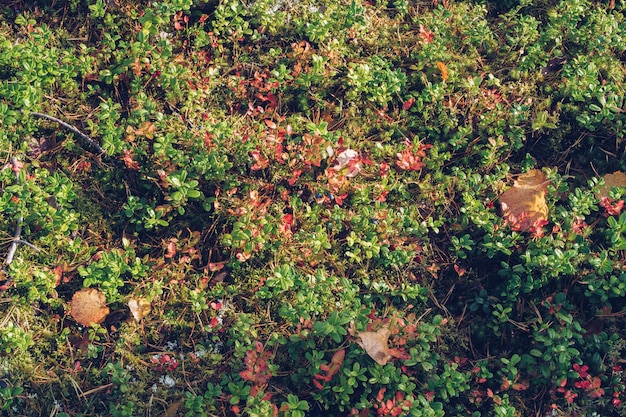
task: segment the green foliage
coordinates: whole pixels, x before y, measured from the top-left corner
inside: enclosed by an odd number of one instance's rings
[[[480,416],[624,414],[626,401],[623,356],[626,351],[623,307],[626,296],[624,187],[601,192],[602,174],[624,169],[624,64],[624,1],[555,0],[425,2],[340,0],[96,1],[18,2],[0,9],[0,151],[0,229],[5,259],[0,277],[0,407],[6,415],[215,415],[282,416],[343,415]],[[500,211],[499,197],[523,171],[541,168],[548,178],[545,196],[549,216],[526,231]],[[84,287],[100,288],[112,312],[103,323],[90,328],[79,327],[70,314],[72,294]],[[53,115],[82,131],[105,151],[97,156],[65,127],[31,115],[35,112]],[[138,322],[128,309],[130,300],[151,307]],[[388,335],[364,347],[362,335]]]

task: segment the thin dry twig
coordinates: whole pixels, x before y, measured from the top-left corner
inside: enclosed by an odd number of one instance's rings
[[[22,228],[23,218],[24,217],[20,216],[17,221],[16,230],[15,228],[14,234],[11,245],[9,249],[3,265],[2,269],[3,273],[13,260],[18,245],[21,241],[21,234]],[[19,169],[20,163],[16,157],[12,157],[10,163],[15,173],[16,179],[18,183],[20,182]]]
[[[30,112],[30,115],[35,116],[33,117],[41,118],[56,122],[66,129],[77,135],[82,142],[80,145],[85,149],[96,154],[96,155],[100,155],[105,153],[104,149],[96,142],[88,136],[75,127],[55,117],[51,116],[47,114],[36,112]]]

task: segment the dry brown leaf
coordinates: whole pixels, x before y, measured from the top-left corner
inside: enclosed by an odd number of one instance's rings
[[[615,173],[603,175],[605,185],[597,187],[596,197],[600,200],[608,196],[611,187],[626,187],[626,174],[620,171],[616,171]]]
[[[94,288],[83,288],[74,294],[71,301],[71,315],[78,323],[86,326],[90,326],[93,324],[98,324],[103,322],[111,310],[106,305],[106,297],[102,292]]]
[[[139,322],[151,311],[151,304],[148,300],[141,298],[137,299],[129,299],[128,306],[135,320]]]
[[[389,328],[382,328],[375,332],[361,332],[357,333],[357,343],[365,350],[368,355],[378,363],[383,366],[389,362],[392,357],[388,352],[388,341],[390,334]]]
[[[538,221],[547,221],[548,213],[548,209],[545,198],[549,181],[541,170],[534,169],[519,176],[512,187],[507,190],[500,196],[500,200],[503,216],[519,230],[524,231],[530,231]]]
[[[178,415],[177,412],[181,404],[180,402],[176,402],[172,404],[167,408],[167,410],[159,417],[174,417]]]

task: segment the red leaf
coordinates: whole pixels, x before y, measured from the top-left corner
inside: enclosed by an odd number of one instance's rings
[[[276,125],[273,121],[268,119],[264,119],[265,124],[271,129],[276,129],[277,126]]]
[[[411,97],[403,103],[402,110],[406,111],[410,109],[414,103],[415,99],[414,97]]]
[[[302,170],[296,170],[295,172],[294,170],[292,177],[288,180],[288,184],[292,187],[303,172]]]
[[[419,26],[419,35],[422,40],[427,44],[431,42],[434,38],[434,33],[428,30],[421,24]]]
[[[170,241],[167,246],[167,251],[164,257],[170,259],[174,257],[176,253],[176,246],[174,241]]]
[[[251,168],[253,170],[259,170],[267,168],[269,164],[269,159],[264,156],[257,150],[255,150],[250,152],[252,156],[255,161]]]
[[[214,272],[219,271],[223,269],[226,263],[227,262],[214,262],[216,263],[210,262],[208,265],[209,271]]]
[[[139,166],[137,162],[133,160],[134,156],[131,151],[125,150],[123,160],[127,168],[133,170],[139,170]]]

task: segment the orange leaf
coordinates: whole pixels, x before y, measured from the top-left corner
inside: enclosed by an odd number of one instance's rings
[[[445,83],[449,77],[448,69],[444,63],[440,61],[437,61],[436,64],[437,68],[440,70],[442,77],[442,78]]]
[[[547,221],[548,213],[548,208],[545,199],[547,188],[548,180],[541,170],[534,169],[526,173],[519,175],[513,186],[504,192],[500,197],[501,206],[504,217],[511,223],[516,230],[526,231],[530,231],[536,223]]]

